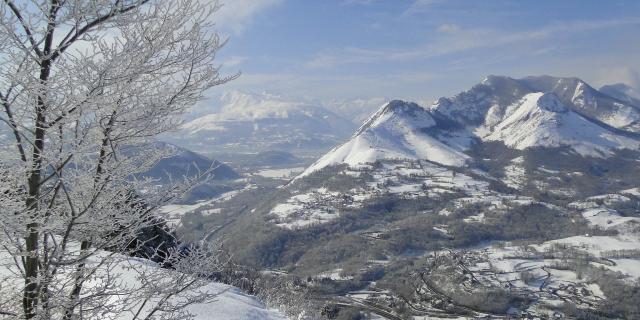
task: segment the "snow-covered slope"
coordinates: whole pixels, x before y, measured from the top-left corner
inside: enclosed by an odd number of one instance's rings
[[[552,92],[556,94],[562,102],[573,107],[574,111],[599,121],[616,128],[634,132],[640,132],[640,110],[632,105],[626,103],[599,91],[590,86],[585,82],[577,78],[556,78],[548,76],[543,76],[539,77],[529,77],[519,80],[536,92]]]
[[[148,300],[144,300],[145,295],[135,291],[142,286],[142,279],[150,279],[152,273],[156,279],[166,273],[167,279],[171,278],[170,274],[172,270],[159,268],[157,264],[144,259],[117,256],[112,260],[103,260],[110,262],[95,269],[95,276],[89,276],[85,286],[95,286],[101,288],[103,281],[112,281],[102,279],[107,276],[106,268],[109,268],[108,276],[116,276],[117,280],[114,285],[105,291],[113,303],[119,303],[118,307],[104,309],[101,319],[112,319],[123,320],[140,319],[133,312],[129,311],[122,312],[119,308],[129,307],[131,311],[141,309],[141,315],[146,315],[166,293],[159,291],[167,288],[157,288],[158,296]],[[287,320],[285,316],[277,310],[269,309],[255,297],[242,292],[239,288],[216,282],[186,290],[168,298],[168,305],[184,303],[188,297],[192,298],[197,296],[210,295],[215,298],[198,303],[189,304],[184,311],[192,315],[194,320]],[[21,278],[17,275],[20,271],[16,268],[12,258],[4,249],[0,254],[0,278],[3,282],[2,293],[6,294],[14,284],[18,286],[15,290],[20,293],[21,285]],[[90,265],[101,261],[95,257],[103,258],[109,253],[99,252],[87,261]],[[158,312],[153,319],[162,318],[163,313]],[[122,293],[125,297],[118,297],[117,293]],[[10,300],[5,300],[4,308]],[[92,293],[88,287],[86,293]],[[2,298],[9,299],[9,295]],[[0,319],[8,319],[1,316]]]
[[[368,120],[364,124],[349,141],[331,151],[306,170],[301,177],[328,166],[343,163],[353,165],[374,162],[379,159],[422,159],[449,166],[463,166],[469,158],[464,152],[474,144],[484,141],[499,141],[512,148],[522,150],[533,147],[568,147],[582,156],[607,157],[616,149],[630,149],[637,150],[640,146],[640,137],[636,131],[640,128],[640,112],[633,106],[597,91],[579,79],[572,78],[532,77],[521,79],[493,76],[489,76],[479,84],[451,98],[441,98],[426,109],[414,103],[395,100],[386,104]]]
[[[364,124],[348,142],[334,149],[319,160],[304,172],[302,176],[330,165],[344,163],[351,165],[374,162],[379,159],[424,159],[446,165],[459,166],[463,165],[467,156],[459,150],[435,138],[428,133],[428,129],[436,125],[435,121],[427,110],[414,103],[408,103],[403,101],[395,100],[386,104],[368,120]]]
[[[640,144],[638,140],[614,134],[601,126],[597,125],[566,107],[562,103],[554,93],[532,93],[527,95],[519,102],[508,109],[506,117],[492,129],[492,133],[482,139],[486,140],[503,141],[507,146],[522,150],[531,147],[554,147],[569,146],[582,155],[595,156],[605,155],[613,149],[638,149]]]

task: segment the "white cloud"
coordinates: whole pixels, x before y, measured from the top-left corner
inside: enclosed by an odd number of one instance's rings
[[[235,67],[240,65],[249,58],[245,57],[246,56],[231,56],[227,58],[222,60],[221,64],[226,67]]]
[[[636,89],[640,90],[640,73],[638,70],[628,66],[620,66],[616,67],[607,67],[601,68],[596,76],[596,85],[602,86],[602,85],[618,83],[622,82]]]
[[[529,44],[555,37],[564,37],[579,33],[625,25],[640,23],[640,19],[620,19],[593,21],[576,21],[554,24],[531,30],[508,32],[504,30],[479,28],[471,29],[464,29],[454,25],[443,25],[438,28],[440,32],[426,44],[414,47],[397,49],[383,48],[369,49],[353,47],[322,51],[313,56],[314,57],[304,65],[309,68],[331,68],[343,65],[356,64],[361,64],[390,61],[406,61],[429,58],[481,48],[491,48],[522,43]],[[537,52],[541,54],[545,52]]]
[[[284,0],[221,0],[222,8],[215,14],[214,19],[217,25],[224,31],[228,30],[234,34],[237,35],[241,34],[253,21],[253,20],[257,15],[266,10],[284,2]]]
[[[373,3],[377,1],[378,0],[344,0],[343,4],[348,5],[368,5]]]
[[[439,26],[438,26],[436,30],[439,32],[444,33],[453,33],[458,31],[461,29],[458,25],[454,24],[443,24]]]
[[[252,73],[243,74],[240,78],[224,86],[226,90],[235,89],[280,92],[286,92],[298,96],[306,96],[332,99],[337,98],[370,97],[383,92],[393,97],[414,98],[408,94],[424,86],[435,79],[436,75],[428,72],[416,70],[409,72],[399,72],[371,75],[328,75],[308,73]]]
[[[433,5],[443,1],[444,0],[416,0],[405,10],[404,14],[407,15],[417,14],[427,12],[432,9]]]

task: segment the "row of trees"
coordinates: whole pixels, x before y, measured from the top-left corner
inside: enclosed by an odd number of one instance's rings
[[[220,6],[216,1],[181,0],[3,0],[0,4],[0,99],[3,136],[0,159],[0,279],[0,314],[27,319],[105,319],[123,317],[134,319],[178,319],[188,317],[184,307],[212,297],[193,289],[207,284],[200,275],[221,265],[213,256],[201,250],[162,252],[163,257],[177,272],[148,267],[142,262],[132,266],[128,254],[145,244],[133,241],[141,230],[157,224],[156,209],[178,197],[193,185],[193,180],[176,183],[159,192],[149,192],[152,181],[133,178],[167,155],[148,146],[155,135],[176,128],[178,116],[202,98],[204,91],[234,78],[221,76],[213,61],[223,42],[212,28],[212,16]],[[136,276],[128,282],[118,277],[132,272]]]

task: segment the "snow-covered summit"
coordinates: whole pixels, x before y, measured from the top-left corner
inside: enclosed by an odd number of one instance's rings
[[[424,159],[446,165],[459,166],[463,165],[468,156],[455,148],[448,145],[432,136],[427,130],[436,125],[436,121],[428,110],[414,103],[395,100],[385,104],[363,124],[353,137],[346,143],[332,150],[301,174],[303,176],[328,166],[343,163],[354,165],[374,162],[381,159]]]
[[[361,126],[350,140],[329,152],[304,172],[301,177],[328,166],[342,163],[353,165],[373,162],[380,159],[422,159],[449,166],[464,166],[470,158],[465,152],[475,143],[486,141],[499,141],[512,148],[521,150],[534,147],[567,147],[582,156],[607,157],[616,149],[640,149],[640,137],[637,132],[640,127],[640,112],[634,107],[598,91],[577,78],[531,77],[520,79],[498,76],[490,76],[470,89],[449,98],[441,98],[427,108],[414,103],[394,100],[384,105]]]
[[[525,96],[518,104],[514,105],[504,119],[492,129],[491,134],[481,138],[485,140],[503,141],[509,147],[521,150],[532,147],[560,147],[565,146],[570,147],[578,153],[587,156],[605,156],[613,149],[638,149],[640,141],[628,137],[617,135],[603,127],[596,124],[566,107],[554,93],[532,93]]]
[[[441,98],[430,108],[460,122],[471,124],[477,124],[485,120],[485,114],[493,107],[495,112],[520,100],[527,94],[539,92],[556,94],[560,101],[574,111],[601,123],[618,129],[633,132],[640,132],[640,110],[632,105],[596,90],[585,82],[577,78],[562,78],[546,76],[529,77],[518,79],[502,76],[488,76],[480,83],[468,90],[449,98]]]

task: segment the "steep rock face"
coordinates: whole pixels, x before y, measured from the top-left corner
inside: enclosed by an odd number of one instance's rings
[[[577,78],[530,77],[522,79],[496,76],[490,76],[468,90],[449,98],[441,98],[426,109],[414,103],[395,100],[385,104],[360,127],[349,141],[329,152],[304,172],[301,177],[325,167],[343,163],[354,165],[373,162],[383,159],[421,159],[448,166],[464,166],[470,157],[464,153],[474,144],[486,141],[499,141],[511,148],[521,150],[534,147],[566,147],[583,156],[607,157],[616,149],[638,149],[640,145],[637,130],[640,126],[640,113],[636,107],[597,91]]]

